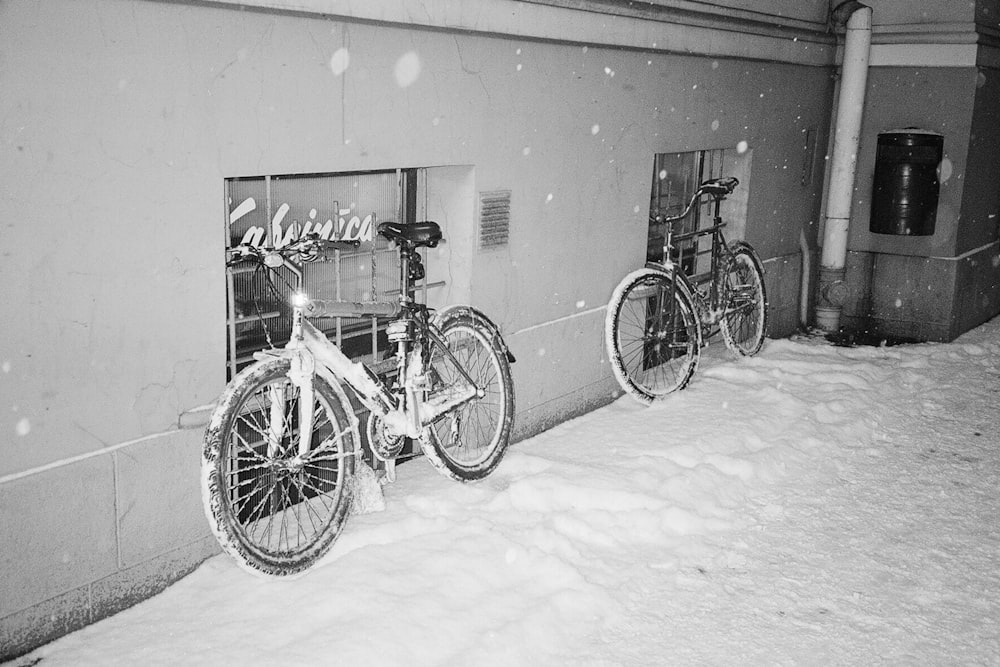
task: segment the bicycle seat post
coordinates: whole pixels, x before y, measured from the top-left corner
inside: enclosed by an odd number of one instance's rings
[[[396,239],[399,249],[400,283],[400,293],[399,297],[401,309],[399,318],[391,322],[387,326],[386,331],[389,342],[396,344],[396,355],[399,363],[401,374],[408,355],[409,349],[415,338],[414,308],[415,300],[412,293],[415,283],[423,278],[424,270],[421,258],[418,252],[419,244],[406,238],[401,237]]]
[[[399,246],[400,250],[400,297],[401,301],[404,305],[411,302],[412,279],[411,274],[411,254],[417,251],[411,244],[402,241]]]

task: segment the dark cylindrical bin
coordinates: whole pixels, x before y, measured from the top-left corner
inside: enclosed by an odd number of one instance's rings
[[[934,234],[939,193],[938,168],[943,156],[943,136],[937,133],[913,128],[879,133],[876,157],[870,219],[870,232],[882,234],[925,236]]]

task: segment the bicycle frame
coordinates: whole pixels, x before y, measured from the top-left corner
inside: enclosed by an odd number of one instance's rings
[[[393,437],[419,438],[425,428],[442,415],[475,398],[483,396],[483,391],[453,355],[428,319],[426,306],[413,302],[410,251],[403,249],[401,254],[400,302],[368,303],[310,300],[300,293],[293,300],[292,329],[289,341],[283,349],[258,352],[254,356],[258,360],[270,357],[287,357],[291,360],[290,382],[300,390],[299,413],[299,456],[305,455],[311,443],[314,405],[312,377],[319,374],[332,386],[338,386],[341,380],[354,390],[362,404],[383,421],[387,433]],[[397,343],[397,385],[402,391],[401,395],[395,393],[365,364],[353,361],[307,319],[308,315],[350,317],[376,316],[390,318],[398,316],[404,330],[414,325],[417,330],[411,341],[403,337]],[[464,383],[457,382],[425,397],[427,386],[424,347],[431,343],[450,359]],[[281,427],[285,406],[283,397],[271,396],[272,424]]]
[[[657,268],[670,272],[672,276],[684,284],[699,311],[699,319],[703,325],[714,325],[722,316],[722,296],[719,278],[731,254],[729,247],[722,230],[726,225],[720,214],[722,196],[714,196],[712,218],[713,224],[709,227],[679,234],[675,234],[673,230],[674,223],[686,218],[705,193],[701,188],[692,197],[683,212],[675,216],[658,218],[658,221],[667,223],[662,262],[648,264],[648,268]],[[675,251],[675,242],[679,243],[712,234],[710,267],[708,272],[691,276],[686,275],[675,263],[672,258]],[[707,293],[697,286],[705,282],[709,283]]]

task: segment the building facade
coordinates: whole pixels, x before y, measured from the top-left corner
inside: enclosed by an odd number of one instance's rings
[[[192,1],[128,0],[6,0],[0,4],[0,204],[3,300],[10,314],[0,339],[2,401],[0,658],[18,654],[154,594],[218,551],[202,513],[199,486],[200,441],[207,414],[232,369],[238,315],[223,252],[236,224],[251,222],[267,235],[329,222],[342,232],[391,215],[438,220],[448,243],[427,253],[431,304],[470,302],[495,319],[515,357],[516,439],[521,439],[618,397],[603,346],[604,307],[619,279],[646,260],[652,185],[670,163],[677,183],[699,176],[683,165],[705,165],[740,178],[731,235],[752,242],[765,262],[771,337],[788,336],[802,324],[821,235],[826,154],[837,87],[838,42],[827,0],[660,0],[656,2],[459,0],[342,3],[331,0]],[[852,228],[847,317],[886,319],[871,257],[903,263],[934,292],[933,322],[947,339],[1000,311],[997,283],[998,63],[995,40],[1000,2],[894,2],[876,0],[873,60],[857,179],[859,226]],[[950,176],[941,183],[940,237],[880,240],[864,232],[876,133],[912,124],[944,133]],[[496,200],[505,214],[487,215]]]

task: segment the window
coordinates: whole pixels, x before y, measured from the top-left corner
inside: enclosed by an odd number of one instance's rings
[[[733,176],[739,179],[741,185],[723,202],[721,213],[726,222],[726,236],[729,241],[744,238],[746,207],[748,198],[751,151],[733,148],[656,154],[654,158],[646,257],[648,261],[662,261],[663,257],[666,223],[655,223],[655,216],[669,217],[680,214],[701,183],[708,179]],[[686,275],[694,275],[705,271],[711,244],[711,236],[703,236],[682,248],[675,248],[673,261],[679,262]],[[675,233],[689,232],[711,224],[710,211],[706,209],[709,200],[703,200],[701,206],[696,207],[686,219],[673,223]]]
[[[254,351],[285,344],[291,323],[288,299],[292,291],[301,287],[314,297],[355,301],[385,301],[397,298],[399,281],[397,250],[375,232],[378,223],[387,220],[414,222],[417,215],[417,169],[401,169],[384,171],[235,178],[226,180],[227,214],[226,229],[229,246],[247,242],[263,247],[279,247],[306,233],[318,232],[324,238],[357,240],[362,243],[356,251],[338,251],[331,257],[301,265],[285,264],[269,282],[266,272],[249,265],[232,267],[228,272],[227,366],[230,377],[251,361]],[[384,329],[375,318],[331,318],[312,321],[350,356],[378,364],[386,347]]]

